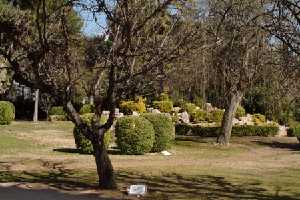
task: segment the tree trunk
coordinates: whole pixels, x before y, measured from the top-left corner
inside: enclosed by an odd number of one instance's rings
[[[107,152],[106,148],[104,144],[103,137],[104,139],[104,133],[99,142],[95,142],[93,143],[94,153],[96,163],[97,171],[99,179],[99,187],[103,189],[116,189],[117,185],[116,185],[113,167],[110,159]]]
[[[235,115],[237,108],[241,101],[243,96],[243,93],[239,91],[233,94],[232,95],[229,103],[226,107],[222,122],[221,132],[217,140],[217,143],[221,145],[229,145],[231,134],[232,129],[233,125],[233,119]]]
[[[38,121],[38,112],[39,98],[39,90],[38,88],[35,92],[35,101],[34,110],[33,121],[36,122]]]

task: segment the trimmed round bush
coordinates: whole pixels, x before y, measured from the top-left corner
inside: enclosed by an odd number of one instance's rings
[[[64,110],[62,106],[53,106],[49,111],[49,115],[66,115],[66,112]]]
[[[86,104],[82,106],[79,112],[81,115],[89,113],[94,113],[94,105],[88,104]]]
[[[75,126],[73,130],[73,134],[75,141],[76,147],[80,152],[85,154],[89,154],[93,153],[93,147],[91,141],[87,139],[84,135],[82,131],[79,127]],[[109,131],[105,133],[104,140],[104,144],[106,148],[108,148],[113,139],[113,135],[111,131]],[[87,114],[81,115],[81,119],[86,123],[89,125],[91,124],[91,121],[94,115],[94,114],[89,113],[91,114]],[[107,120],[107,118],[102,117],[101,120],[101,124],[104,124]]]
[[[246,112],[244,108],[243,107],[239,105],[237,108],[235,115],[236,118],[238,118],[246,116]]]
[[[0,125],[7,125],[11,123],[15,118],[15,109],[14,105],[10,102],[6,101],[0,101]]]
[[[126,117],[119,118],[116,124],[115,132],[116,136],[116,142],[118,146],[120,149],[121,153],[131,155],[141,155],[149,152],[152,150],[155,139],[155,134],[153,126],[148,120],[143,117],[133,116],[124,116]]]
[[[175,127],[172,121],[172,119],[164,114],[160,114],[148,113],[147,114],[143,114],[142,116],[152,123],[155,133],[155,141],[152,148],[152,152],[160,152],[167,149],[171,147],[172,144],[175,139]]]

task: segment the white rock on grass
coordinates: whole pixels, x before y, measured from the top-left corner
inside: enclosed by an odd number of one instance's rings
[[[163,156],[168,156],[172,155],[170,152],[166,151],[162,151],[161,154],[165,155]]]
[[[147,186],[142,184],[137,184],[139,185],[130,185],[128,189],[127,187],[127,191],[128,195],[136,196],[140,197],[138,196],[144,196],[147,192]]]

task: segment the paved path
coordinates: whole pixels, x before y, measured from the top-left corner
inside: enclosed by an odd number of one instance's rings
[[[0,200],[118,200],[116,199],[99,197],[99,194],[81,194],[78,192],[73,192],[67,191],[65,192],[53,189],[45,188],[36,189],[26,184],[10,183],[1,183],[0,186]]]

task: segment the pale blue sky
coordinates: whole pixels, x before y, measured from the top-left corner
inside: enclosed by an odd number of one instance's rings
[[[98,15],[96,18],[98,20],[95,20],[95,16],[89,12],[85,12],[76,8],[75,9],[79,14],[82,18],[84,22],[83,29],[82,27],[82,32],[87,36],[91,37],[103,34],[105,31],[106,21],[104,16],[103,16]]]

